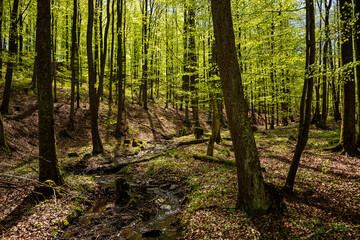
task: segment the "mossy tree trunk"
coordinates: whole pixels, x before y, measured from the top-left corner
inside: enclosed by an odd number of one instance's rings
[[[38,13],[37,18],[37,34],[36,39],[38,62],[37,72],[38,86],[38,104],[39,110],[38,114],[39,122],[39,181],[43,182],[47,180],[53,180],[58,186],[64,183],[57,160],[55,136],[54,129],[54,115],[53,104],[52,87],[51,64],[51,30],[50,1],[46,0],[37,0],[37,9]]]
[[[96,75],[94,66],[93,55],[92,45],[93,31],[94,9],[94,5],[93,0],[88,0],[88,13],[87,40],[87,48],[88,64],[89,86],[90,111],[91,115],[91,131],[92,135],[93,153],[96,154],[103,152],[103,147],[101,139],[99,134],[98,123],[98,103],[96,90],[95,86],[96,82]]]
[[[5,83],[2,102],[0,109],[2,113],[8,113],[9,111],[10,96],[11,90],[12,78],[14,66],[16,61],[17,43],[17,27],[18,25],[17,20],[18,12],[19,0],[14,0],[10,18],[9,40],[9,53],[6,72],[5,77]]]
[[[265,185],[261,171],[257,148],[248,116],[247,107],[247,103],[244,96],[244,90],[242,84],[241,75],[236,53],[235,39],[232,20],[230,0],[212,0],[211,4],[215,38],[221,82],[224,95],[225,104],[234,150],[236,161],[238,186],[237,207],[249,211],[260,211],[270,209],[273,205],[270,196],[266,190]]]
[[[315,51],[315,24],[314,5],[313,0],[306,0],[306,55],[305,78],[302,95],[300,106],[300,117],[299,126],[298,139],[291,165],[288,173],[284,189],[291,192],[293,188],[296,175],[302,153],[307,143],[309,130],[311,119],[311,113],[312,101],[314,77]]]

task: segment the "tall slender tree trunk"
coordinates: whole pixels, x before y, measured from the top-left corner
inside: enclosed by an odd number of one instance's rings
[[[71,84],[70,105],[70,116],[69,123],[68,127],[71,131],[75,129],[74,127],[75,105],[75,88],[79,79],[79,68],[78,55],[78,51],[79,45],[78,47],[77,32],[78,8],[78,4],[77,0],[73,0],[73,20],[71,34],[71,58],[70,60],[72,76],[71,77]]]
[[[219,94],[216,93],[216,81],[218,80],[212,79],[211,82],[211,90],[210,94],[212,110],[212,134],[210,138],[207,150],[207,155],[209,156],[213,156],[214,144],[216,142],[220,132],[220,118],[218,96]],[[209,77],[214,77],[217,75],[216,66],[216,49],[214,44],[212,44],[211,64],[210,68],[211,68]]]
[[[327,4],[325,1],[325,26],[324,24],[325,32],[325,40],[323,54],[323,68],[322,97],[322,107],[321,120],[319,124],[319,128],[326,129],[326,123],[328,112],[328,95],[327,90],[328,86],[327,75],[327,71],[329,63],[328,59],[329,53],[329,45],[331,44],[330,35],[330,24],[329,20],[330,10],[332,4],[332,0],[330,0]]]
[[[144,58],[142,68],[142,75],[143,95],[143,106],[144,110],[148,110],[148,60],[149,56],[148,55],[149,37],[148,30],[149,32],[148,25],[148,0],[144,0],[143,7],[142,31],[143,51]]]
[[[299,128],[298,139],[294,154],[285,183],[284,189],[291,192],[293,188],[297,171],[302,153],[307,143],[309,130],[311,119],[311,110],[313,90],[314,75],[315,53],[316,50],[315,45],[315,22],[314,5],[313,0],[306,0],[306,55],[305,78],[300,107],[300,115]]]
[[[12,9],[10,17],[9,41],[9,58],[7,64],[7,68],[5,76],[5,83],[3,95],[2,103],[0,107],[0,111],[3,113],[9,113],[9,108],[11,89],[13,70],[15,63],[15,58],[17,50],[17,27],[18,25],[17,20],[18,12],[19,0],[14,0]]]
[[[355,52],[356,60],[358,63],[360,60],[360,1],[355,1],[355,13],[356,17],[355,32],[355,38],[354,36],[355,42]],[[358,108],[358,112],[357,131],[357,135],[356,144],[359,148],[360,144],[360,67],[359,63],[356,66],[356,72],[357,88]]]
[[[37,34],[36,39],[38,62],[37,75],[38,73],[38,99],[39,113],[38,111],[39,125],[39,181],[43,182],[47,180],[51,180],[55,182],[55,184],[60,185],[64,183],[57,160],[55,135],[54,130],[54,116],[52,91],[51,60],[51,29],[50,0],[37,0]]]
[[[236,52],[234,31],[233,29],[230,0],[212,0],[211,4],[215,38],[221,82],[224,95],[226,110],[228,118],[231,136],[233,142],[237,171],[238,188],[237,207],[249,211],[268,210],[274,206],[269,194],[266,189],[261,170],[258,152],[248,116],[247,105],[245,98],[241,79],[241,75]]]
[[[52,10],[51,14],[52,18],[51,25],[51,29],[52,35],[51,33],[52,52],[52,64],[51,72],[52,70],[53,88],[53,92],[54,102],[57,102],[57,87],[56,68],[56,61],[57,43],[57,23],[54,16],[54,10]],[[54,0],[52,0],[52,5],[55,5]]]
[[[107,3],[107,9],[106,7],[107,16],[107,20],[103,39],[101,39],[101,46],[102,46],[100,50],[100,70],[98,92],[97,97],[99,102],[100,98],[102,98],[103,94],[104,77],[105,73],[106,58],[107,54],[108,33],[110,25],[110,8],[111,0],[109,0]],[[101,16],[100,21],[102,18]],[[101,26],[100,29],[102,29]]]
[[[112,5],[112,12],[111,16],[112,16],[111,35],[111,42],[110,61],[110,71],[109,90],[109,104],[110,106],[113,100],[112,91],[113,93],[113,84],[114,74],[113,70],[114,62],[113,64],[114,56],[114,41],[115,33],[114,29],[115,17],[115,0],[113,0]],[[112,106],[108,107],[111,108],[111,107]]]
[[[3,76],[2,74],[3,62],[3,31],[3,0],[0,0],[0,80],[2,80]]]
[[[189,22],[189,17],[187,3],[184,9],[184,30],[183,37],[184,45],[183,70],[184,72],[182,78],[183,87],[184,95],[183,94],[185,109],[185,118],[184,123],[185,127],[189,128],[191,124],[189,118],[189,93],[190,85],[189,66],[188,68],[189,60],[189,46],[188,42]]]
[[[191,102],[193,115],[193,126],[194,132],[196,139],[200,138],[203,132],[200,126],[199,115],[199,108],[198,103],[199,101],[197,85],[198,85],[198,72],[197,67],[198,65],[196,53],[196,46],[195,37],[196,33],[195,14],[195,7],[196,1],[192,0],[188,3],[189,5],[188,10],[189,20],[188,18],[189,24],[189,48],[188,59],[190,79]]]
[[[94,66],[92,45],[93,31],[94,9],[94,5],[93,0],[88,0],[88,15],[87,38],[87,50],[88,64],[89,86],[89,93],[91,120],[91,132],[92,134],[93,154],[103,153],[103,147],[98,128],[98,104],[97,95],[95,86],[96,82],[96,74]]]
[[[115,134],[117,136],[122,136],[123,122],[122,116],[123,112],[122,101],[122,97],[123,89],[122,91],[123,81],[123,59],[122,38],[122,28],[123,6],[123,0],[117,0],[117,37],[118,41],[117,50],[117,64],[118,68],[117,73],[118,82],[117,89],[117,121],[116,125]]]

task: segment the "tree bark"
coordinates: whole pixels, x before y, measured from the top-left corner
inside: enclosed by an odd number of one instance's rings
[[[356,17],[355,30],[355,38],[354,36],[355,42],[355,58],[357,62],[356,69],[357,90],[357,94],[358,102],[360,102],[360,63],[359,65],[360,57],[360,1],[355,1],[355,13]],[[358,104],[358,112],[357,131],[357,135],[356,144],[359,148],[360,144],[360,104]]]
[[[54,130],[54,116],[52,91],[51,60],[51,24],[50,5],[50,1],[46,0],[37,0],[37,9],[38,13],[37,18],[37,34],[36,39],[38,62],[37,72],[38,76],[38,105],[39,109],[38,113],[39,123],[39,181],[43,182],[47,180],[51,180],[55,182],[55,184],[60,185],[64,183],[57,160],[55,135]]]
[[[324,24],[325,32],[325,40],[323,54],[323,68],[322,97],[322,108],[321,119],[319,125],[320,128],[324,129],[328,128],[326,127],[326,123],[328,112],[328,97],[327,90],[328,86],[327,81],[327,71],[329,63],[328,59],[329,53],[329,45],[331,44],[330,33],[330,24],[329,20],[330,10],[332,4],[332,0],[330,0],[327,4],[325,1],[325,26]]]
[[[237,207],[249,211],[264,211],[268,210],[274,206],[266,189],[261,171],[257,148],[248,116],[247,108],[241,78],[240,70],[236,54],[235,39],[232,20],[230,0],[212,0],[211,3],[215,39],[218,58],[218,64],[220,72],[220,77],[225,101],[225,105],[228,118],[231,136],[233,144],[236,161],[238,186]]]
[[[103,147],[98,128],[98,106],[97,95],[95,86],[96,80],[96,75],[94,67],[93,56],[92,43],[93,31],[94,9],[94,5],[93,0],[88,0],[88,15],[87,38],[87,50],[88,64],[89,86],[89,98],[90,102],[91,124],[92,141],[93,147],[93,154],[103,153]]]
[[[3,62],[3,31],[3,0],[0,0],[0,80],[2,80],[3,76],[2,74]]]
[[[6,136],[4,128],[3,120],[0,112],[0,148],[5,149],[3,150],[8,151],[9,149],[8,145],[7,144]]]
[[[314,5],[313,0],[306,0],[306,55],[305,78],[302,95],[300,109],[300,117],[298,139],[294,154],[289,170],[284,188],[287,191],[292,191],[294,185],[296,174],[300,161],[301,156],[304,149],[307,143],[309,130],[311,119],[311,110],[313,90],[314,75],[315,53],[315,24]]]
[[[214,79],[218,74],[217,75],[216,67],[216,49],[214,44],[212,44],[212,49],[210,67],[210,72],[209,77],[212,77],[210,94],[212,110],[212,134],[210,138],[207,150],[207,156],[213,156],[214,144],[216,142],[220,132],[220,121],[219,104],[218,99],[220,96],[216,92],[216,79]]]
[[[123,81],[123,59],[122,38],[122,27],[123,5],[123,0],[117,0],[117,36],[118,40],[117,51],[117,64],[118,68],[117,75],[118,80],[117,91],[117,120],[115,132],[115,136],[121,136],[122,134],[123,122],[122,116],[123,112],[122,101],[122,97],[123,89],[122,91]]]
[[[142,68],[142,81],[143,99],[142,97],[143,103],[143,108],[144,110],[148,110],[148,63],[148,53],[149,37],[148,30],[149,32],[148,25],[148,0],[143,0],[143,12],[142,27],[142,31],[143,51],[143,59],[144,57]]]
[[[344,84],[343,87],[343,98],[342,121],[341,131],[340,138],[341,154],[348,154],[352,156],[355,156],[359,154],[356,147],[355,130],[355,90],[354,69],[352,65],[353,61],[353,54],[352,31],[351,23],[352,13],[352,0],[339,0],[340,6],[340,18],[342,26],[341,29],[341,56],[343,72],[344,72],[343,77]]]
[[[78,52],[78,48],[77,31],[78,9],[77,10],[78,4],[77,0],[73,0],[73,21],[71,33],[71,60],[70,58],[71,64],[71,70],[72,74],[71,79],[71,84],[70,105],[70,110],[69,123],[68,127],[72,132],[75,128],[74,127],[75,103],[75,88],[79,79],[79,71]]]
[[[7,68],[5,76],[5,83],[2,103],[0,109],[1,112],[6,114],[9,113],[9,108],[11,89],[13,70],[16,61],[15,58],[17,50],[17,25],[18,25],[17,21],[18,12],[19,0],[14,0],[10,18],[9,40],[9,57],[7,65]]]

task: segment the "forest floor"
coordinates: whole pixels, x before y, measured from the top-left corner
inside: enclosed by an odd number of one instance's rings
[[[194,135],[180,136],[184,132],[183,121],[184,113],[171,107],[166,109],[155,102],[149,104],[150,109],[144,112],[138,104],[126,104],[126,135],[120,139],[113,138],[115,107],[109,112],[107,104],[100,107],[100,129],[105,148],[105,154],[91,156],[89,109],[82,103],[76,113],[75,132],[65,132],[70,104],[62,100],[54,104],[59,161],[66,183],[51,199],[42,199],[39,195],[32,193],[37,177],[37,119],[36,96],[20,94],[14,96],[11,109],[12,115],[4,116],[4,123],[12,152],[1,151],[0,160],[0,238],[8,239],[125,239],[115,233],[123,231],[156,214],[163,203],[163,199],[156,193],[146,190],[153,187],[172,192],[180,199],[181,209],[176,215],[178,220],[170,223],[179,230],[174,238],[187,239],[360,239],[360,159],[329,152],[322,149],[337,143],[340,126],[332,122],[328,130],[311,129],[308,144],[302,158],[295,185],[294,194],[284,194],[285,210],[260,216],[251,216],[234,208],[237,190],[235,166],[218,163],[209,163],[194,159],[193,154],[206,154],[207,142],[180,146],[176,143],[192,140]],[[264,130],[261,125],[255,134],[265,181],[279,189],[283,186],[296,143],[297,124],[277,127],[273,130]],[[112,182],[119,175],[135,185],[131,203],[121,206],[110,204],[97,204],[99,199],[112,204],[115,200],[115,191]],[[224,140],[215,146],[214,156],[234,161],[234,155],[228,131],[223,129],[222,136]],[[128,165],[118,169],[119,159],[141,159],[159,153],[164,154],[148,161]],[[205,121],[201,123],[209,136],[209,126]],[[89,221],[80,216],[95,213]],[[59,100],[68,97],[60,91]],[[206,113],[202,113],[202,118],[207,119]]]

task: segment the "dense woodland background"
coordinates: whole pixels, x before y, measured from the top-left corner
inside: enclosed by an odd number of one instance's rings
[[[153,230],[163,239],[250,238],[271,239],[288,238],[311,239],[356,239],[360,237],[359,153],[360,139],[360,92],[359,43],[360,3],[356,0],[197,1],[193,0],[50,0],[0,0],[0,90],[1,94],[0,139],[1,152],[0,165],[0,233],[3,238],[37,238],[80,239],[88,237],[129,237],[127,230],[154,215],[164,206],[164,198],[147,189],[154,187],[174,193],[181,200],[181,209],[172,223],[179,231],[173,235],[164,235],[167,230],[136,229],[141,235],[131,235],[131,239],[143,239]],[[99,227],[98,219],[105,219],[103,224],[114,228]]]

